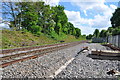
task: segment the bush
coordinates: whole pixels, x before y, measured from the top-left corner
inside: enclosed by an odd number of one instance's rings
[[[41,27],[37,25],[33,25],[32,27],[31,25],[31,31],[32,33],[36,33],[41,32]]]
[[[29,31],[26,29],[22,29],[22,32],[20,33],[25,33]]]

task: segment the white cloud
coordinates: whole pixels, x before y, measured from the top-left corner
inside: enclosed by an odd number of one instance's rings
[[[68,17],[70,21],[78,22],[81,18],[80,16],[80,12],[78,10],[77,12],[73,11],[64,10],[67,15],[67,17]],[[74,15],[74,19],[73,17]]]
[[[92,23],[94,24],[90,25],[95,28],[102,28],[107,26],[108,27],[112,26],[111,25],[109,19],[110,19],[109,16],[105,15],[104,16],[98,15],[96,15],[93,20]]]
[[[80,13],[80,12],[71,11],[65,10],[65,12],[69,20],[69,22],[73,23],[74,26],[81,29],[82,34],[89,34],[93,32],[94,28],[93,28],[90,26],[88,26],[92,24],[91,23],[92,19],[87,19],[81,18]],[[85,26],[83,26],[84,24]],[[86,25],[86,24],[87,24],[88,25]]]
[[[72,5],[77,6],[81,9],[80,10],[84,12],[84,14],[90,18],[83,18],[80,14],[80,12],[70,11],[65,11],[66,15],[67,14],[69,21],[73,23],[75,27],[79,27],[82,31],[83,35],[85,32],[86,34],[93,33],[93,32],[95,29],[96,28],[100,30],[102,29],[106,29],[111,26],[110,19],[112,15],[112,14],[115,10],[117,7],[118,6],[113,5],[107,6],[109,5],[105,5],[105,0],[86,0],[82,2],[82,0],[74,0],[74,3],[73,0],[70,0]],[[89,17],[91,15],[89,14],[88,16],[87,12],[88,13],[87,11],[91,12],[91,11],[97,15],[92,16],[94,17],[92,18]]]
[[[82,11],[84,12],[85,16],[88,16],[86,10]]]
[[[96,28],[100,30],[105,29],[106,29],[111,26],[110,19],[112,15],[112,14],[117,7],[114,5],[110,5],[110,7],[108,7],[108,6],[104,4],[103,8],[102,6],[100,7],[101,6],[97,7],[97,6],[92,9],[96,8],[96,10],[102,11],[102,15],[99,14],[95,15],[93,19],[89,18],[85,18],[81,17],[81,15],[79,11],[71,11],[65,10],[65,14],[66,13],[68,18],[70,22],[74,24],[74,26],[80,28],[82,32],[82,34],[92,34],[93,32]],[[89,16],[88,14],[87,16]],[[102,10],[99,10],[100,9]]]
[[[110,7],[109,7],[106,5],[103,6],[107,6],[103,9],[105,10],[102,10],[103,15],[101,15],[99,14],[94,16],[93,25],[92,26],[97,28],[98,26],[98,28],[109,27],[111,26],[110,19],[112,15],[113,11],[114,12],[117,7],[114,5],[110,5]]]
[[[0,25],[2,22],[2,17],[0,17]]]
[[[103,4],[104,4],[105,0],[83,0],[85,1],[81,0],[70,0],[70,1],[74,6],[78,6],[82,9],[86,10],[91,9],[97,6],[99,6]]]
[[[9,25],[7,24],[1,23],[0,25],[0,29],[4,28],[9,29]]]
[[[51,6],[55,6],[59,4],[60,0],[43,0],[45,3],[50,5]]]
[[[5,28],[7,28],[8,30],[9,26],[9,24],[8,26],[9,22],[4,23],[2,22],[3,20],[1,16],[0,18],[0,29]]]

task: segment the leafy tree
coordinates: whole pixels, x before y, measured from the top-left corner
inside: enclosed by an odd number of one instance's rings
[[[118,27],[119,28],[115,28],[112,33],[112,35],[120,35],[120,28]]]
[[[67,24],[68,28],[68,34],[75,35],[76,33],[76,31],[72,23],[68,22]]]
[[[110,34],[111,36],[114,29],[113,27],[109,27],[107,30],[109,32],[109,36]]]
[[[40,26],[36,25],[32,25],[31,28],[30,32],[31,31],[33,33],[40,33],[42,28]]]
[[[117,8],[113,14],[113,15],[110,20],[113,28],[120,26],[120,8]]]
[[[51,23],[52,21],[52,14],[51,16],[52,12],[50,9],[50,6],[48,5],[44,5],[42,16],[42,18],[41,18],[43,22],[41,23],[43,28],[42,32],[48,34],[49,33],[48,29],[49,31],[49,28],[54,26],[53,23]],[[51,26],[52,24],[53,26]]]
[[[107,31],[108,33],[108,35],[120,35],[120,26],[119,26],[115,28],[111,27],[109,27]]]
[[[90,40],[91,38],[92,40],[93,35],[92,34],[88,34],[90,35],[86,36],[86,39]]]
[[[98,38],[99,36],[99,30],[97,29],[95,29],[94,34],[93,32],[94,37]]]
[[[107,37],[108,35],[108,31],[106,30],[102,30],[100,33],[99,37]]]
[[[31,33],[35,33],[35,31],[38,31],[34,29],[38,29],[39,31],[38,27],[37,22],[38,24],[38,14],[35,9],[34,3],[28,2],[24,2],[24,4],[20,4],[25,7],[22,7],[22,16],[23,14],[22,21],[22,28],[28,29],[26,30],[33,32]]]
[[[10,22],[10,27],[13,28],[13,27],[17,29],[15,30],[23,30],[31,32],[35,34],[39,34],[43,33],[53,37],[55,36],[59,36],[63,34],[69,34],[75,36],[76,36],[76,38],[80,37],[81,34],[81,30],[79,28],[75,28],[73,24],[69,22],[68,23],[68,19],[64,11],[65,8],[64,7],[59,5],[54,7],[52,7],[49,5],[45,5],[45,3],[43,2],[21,2],[13,3],[15,2],[10,2],[8,3],[4,3],[3,6],[4,4],[3,13],[4,11],[3,15],[5,15],[7,17],[7,21]],[[5,16],[4,19],[6,19]]]
[[[61,23],[58,22],[55,27],[55,32],[59,35],[61,31],[62,26]]]
[[[18,30],[19,26],[18,28],[17,22],[18,23],[17,19],[18,19],[17,15],[19,11],[17,5],[16,7],[16,3],[12,2],[2,2],[2,16],[3,14],[2,18],[3,18],[5,22],[3,23],[11,23],[9,24],[10,28],[12,28],[14,30]]]
[[[75,36],[78,38],[79,38],[81,34],[81,30],[79,28],[75,28],[76,32]]]
[[[66,23],[67,23],[68,19],[64,11],[65,7],[64,9],[64,6],[57,5],[59,6],[52,7],[53,20],[56,22],[58,22],[59,21],[63,27]]]
[[[58,34],[63,31],[63,28],[66,24],[68,20],[68,19],[64,11],[64,7],[59,5],[58,6],[52,7],[52,18],[56,24],[55,27],[55,29],[54,29]],[[58,30],[59,29],[61,30]],[[59,32],[58,33],[58,31],[59,31]]]
[[[55,25],[57,24],[53,21],[55,20],[50,20],[50,21],[47,28],[47,34],[48,34],[54,31]]]
[[[69,28],[67,23],[63,28],[63,33],[68,34],[68,30]]]

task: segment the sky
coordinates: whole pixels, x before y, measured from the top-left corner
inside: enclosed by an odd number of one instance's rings
[[[99,29],[101,31],[102,29],[106,29],[105,30],[109,27],[111,27],[111,24],[110,19],[112,16],[112,14],[118,6],[118,3],[120,0],[51,0],[53,1],[49,1],[48,3],[53,6],[57,5],[61,5],[65,7],[65,10],[64,10],[68,18],[68,21],[72,23],[73,23],[74,26],[81,29],[81,33],[84,34],[88,35],[89,34],[93,34],[93,33],[95,29]],[[45,0],[47,1],[49,0]]]
[[[50,4],[52,6],[61,5],[65,7],[65,10],[64,10],[68,18],[68,21],[72,23],[74,26],[75,27],[79,28],[81,29],[81,33],[84,34],[88,35],[89,34],[93,34],[93,33],[95,29],[99,29],[101,31],[103,29],[108,29],[106,28],[111,27],[111,24],[110,19],[112,16],[112,14],[118,6],[118,3],[120,0],[44,0],[46,4]],[[0,24],[0,26],[4,26],[8,27],[8,26],[4,24]]]

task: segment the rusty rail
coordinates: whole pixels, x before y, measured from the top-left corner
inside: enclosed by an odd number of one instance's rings
[[[53,44],[51,45],[45,45],[41,46],[29,47],[20,48],[10,49],[6,49],[2,50],[2,53],[0,53],[1,54],[6,54],[11,53],[17,51],[19,51],[30,50],[39,48],[48,47],[59,45],[61,44]]]
[[[81,43],[84,43],[89,41],[80,41],[80,42],[73,42],[69,44],[66,44],[61,46],[56,46],[57,47],[47,48],[47,49],[42,49],[42,50],[29,51],[30,52],[20,53],[21,54],[9,55],[9,56],[4,56],[0,59],[1,62],[2,60],[6,60],[6,59],[9,60],[9,59],[12,59],[17,57],[20,57],[26,55],[34,54],[31,56],[20,59],[14,60],[9,62],[5,62],[5,63],[0,64],[0,67],[1,67],[3,68],[10,65],[15,63],[14,63],[21,62],[21,61],[25,61],[25,60],[33,59],[45,55],[51,52],[50,52],[57,51],[57,50],[63,49],[68,47],[74,46]],[[9,53],[14,50],[11,50],[10,52],[7,52]],[[35,53],[39,53],[39,54],[35,54]],[[47,46],[46,44],[47,47],[50,46],[50,45]],[[55,44],[55,45],[58,45],[58,44]],[[39,46],[40,48],[41,46]],[[59,44],[60,45],[60,44]],[[32,47],[33,48],[33,47]],[[30,48],[31,49],[31,48]],[[35,48],[34,48],[35,49]],[[17,49],[16,49],[17,50]],[[21,49],[20,49],[21,50]],[[23,50],[23,49],[22,49]],[[28,49],[27,49],[28,50]],[[9,50],[8,50],[9,51]]]

